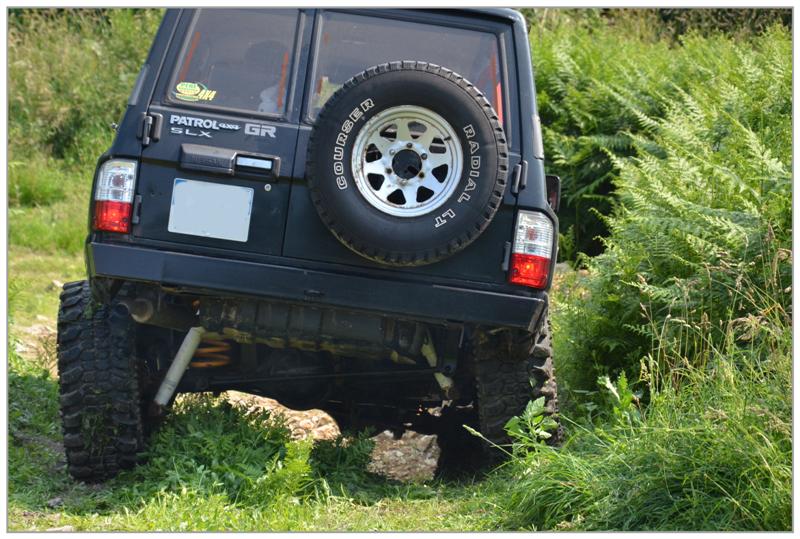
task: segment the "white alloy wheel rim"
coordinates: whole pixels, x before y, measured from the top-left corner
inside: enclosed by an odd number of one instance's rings
[[[351,164],[355,183],[359,191],[368,203],[384,213],[399,217],[417,217],[437,209],[451,197],[459,182],[462,170],[462,150],[456,133],[447,121],[435,112],[418,106],[398,106],[383,111],[372,118],[362,127],[354,143]]]

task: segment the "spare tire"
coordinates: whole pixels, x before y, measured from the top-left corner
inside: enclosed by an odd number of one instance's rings
[[[460,75],[437,65],[406,61],[379,65],[368,69],[349,80],[329,100],[319,114],[309,145],[307,179],[312,200],[323,222],[343,244],[360,255],[377,262],[397,266],[424,265],[443,259],[465,248],[487,228],[501,203],[506,183],[508,164],[505,134],[496,114],[481,92]]]

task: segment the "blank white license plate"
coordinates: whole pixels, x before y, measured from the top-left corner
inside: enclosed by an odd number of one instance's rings
[[[176,178],[174,182],[168,228],[169,232],[235,241],[246,242],[248,238],[254,192],[252,188]]]

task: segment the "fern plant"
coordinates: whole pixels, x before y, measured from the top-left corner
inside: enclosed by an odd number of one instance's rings
[[[791,40],[788,32],[778,27],[745,45],[723,37],[684,39],[682,56],[694,73],[708,72],[706,79],[690,81],[656,97],[662,118],[621,95],[614,98],[636,121],[636,130],[626,130],[632,154],[607,149],[607,159],[616,172],[613,180],[619,203],[610,216],[601,218],[610,235],[603,240],[604,254],[585,260],[589,275],[581,282],[586,294],[580,305],[567,306],[575,300],[568,297],[557,313],[561,330],[570,336],[559,345],[561,357],[570,357],[559,374],[573,388],[592,390],[597,376],[626,370],[635,376],[641,359],[657,347],[671,347],[669,357],[682,357],[691,362],[702,355],[702,342],[691,336],[688,328],[701,324],[714,339],[726,334],[728,321],[756,315],[757,294],[769,294],[774,302],[789,311],[791,275]]]

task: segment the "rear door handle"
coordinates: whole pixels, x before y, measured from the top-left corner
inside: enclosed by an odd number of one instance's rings
[[[280,158],[273,156],[240,152],[237,150],[185,143],[181,145],[180,167],[184,169],[210,172],[232,176],[239,173],[250,175],[266,176],[270,178],[276,178],[279,172],[280,164]]]

